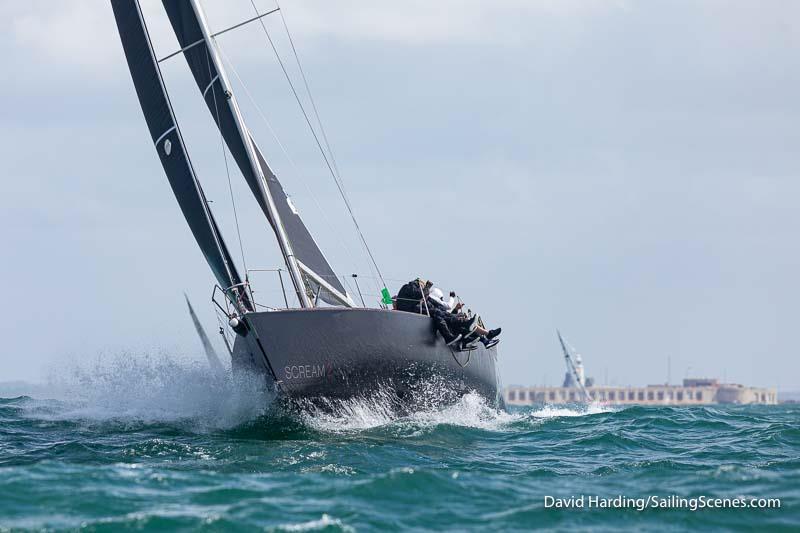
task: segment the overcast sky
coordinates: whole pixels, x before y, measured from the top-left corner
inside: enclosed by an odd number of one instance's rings
[[[429,1],[379,2],[286,1],[282,7],[304,65],[354,208],[386,278],[401,280],[424,276],[455,290],[493,326],[503,326],[500,363],[505,384],[560,384],[564,369],[554,331],[558,327],[583,354],[588,374],[617,385],[665,382],[670,357],[673,382],[690,374],[787,389],[800,388],[797,340],[800,258],[797,243],[800,188],[800,3],[793,1]],[[40,380],[57,360],[84,360],[100,353],[178,353],[204,357],[182,300],[186,290],[211,334],[217,325],[210,301],[213,278],[193,240],[158,162],[131,82],[109,4],[103,0],[35,1],[0,4],[0,48],[5,74],[0,89],[0,176],[0,279],[4,280],[0,325],[0,380]],[[260,27],[253,24],[220,37],[248,123],[337,272],[369,274],[342,204]],[[181,56],[163,63],[164,72],[190,152],[232,250],[240,257],[220,140]],[[281,263],[276,245],[238,173],[231,174],[248,268],[273,268]],[[249,0],[204,1],[211,25],[217,31],[254,15]],[[178,49],[160,2],[147,1],[144,10],[159,56]],[[265,18],[283,58],[293,66],[279,17]],[[254,279],[265,299],[277,297],[274,279]],[[259,1],[262,12],[274,7],[272,0]]]

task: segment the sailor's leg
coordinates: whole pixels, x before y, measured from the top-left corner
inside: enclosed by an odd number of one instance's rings
[[[460,333],[466,336],[467,335],[476,329],[477,316],[471,317],[461,314],[457,314],[447,313],[445,319],[451,331],[455,333]]]
[[[437,330],[443,337],[447,343],[453,342],[453,341],[457,336],[450,328],[447,321],[447,313],[442,312],[441,310],[435,309],[432,313],[432,317]],[[460,335],[458,335],[459,339]]]

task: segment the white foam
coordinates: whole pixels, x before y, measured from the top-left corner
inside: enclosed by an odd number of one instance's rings
[[[310,408],[303,412],[303,419],[306,424],[319,431],[337,433],[356,432],[381,427],[393,427],[403,430],[411,430],[411,436],[416,435],[423,431],[443,425],[449,425],[490,430],[498,430],[509,424],[524,418],[520,413],[510,413],[491,407],[483,397],[476,393],[470,393],[463,396],[455,403],[442,408],[431,407],[403,416],[396,415],[392,407],[398,401],[387,393],[383,391],[367,399],[356,399],[337,403],[324,410]]]
[[[485,398],[474,392],[462,396],[458,402],[439,410],[431,410],[418,412],[411,415],[408,419],[425,427],[429,427],[441,425],[450,425],[490,430],[498,430],[522,418],[519,414],[506,412],[492,407],[488,404]]]
[[[576,417],[603,413],[615,411],[611,407],[595,402],[590,404],[582,406],[572,407],[549,405],[545,405],[539,409],[529,413],[530,418],[545,419],[563,417]]]
[[[357,398],[347,401],[332,402],[323,409],[313,405],[305,407],[302,412],[302,419],[310,427],[325,432],[350,432],[370,429],[387,425],[396,420],[391,407],[393,400],[387,392],[381,391],[369,398]]]
[[[150,423],[164,423],[184,422],[199,430],[232,428],[262,415],[271,400],[262,376],[213,372],[205,362],[185,361],[163,355],[158,356],[122,354],[102,357],[87,365],[79,365],[58,369],[49,380],[48,396],[60,400],[51,414],[53,418],[82,420],[95,422],[112,421]]]
[[[340,519],[331,518],[328,514],[323,514],[320,519],[294,524],[287,524],[278,526],[278,527],[270,530],[275,531],[285,531],[296,532],[322,530],[329,528],[336,528],[345,531],[355,531],[355,529],[342,523]]]

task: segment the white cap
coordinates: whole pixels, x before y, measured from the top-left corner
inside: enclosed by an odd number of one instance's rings
[[[430,290],[430,295],[435,298],[439,300],[443,300],[444,299],[444,295],[442,291],[442,290],[437,287],[435,287]]]

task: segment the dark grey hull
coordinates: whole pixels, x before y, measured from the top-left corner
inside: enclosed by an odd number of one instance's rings
[[[396,311],[368,309],[317,308],[310,310],[297,309],[246,314],[247,331],[237,336],[232,355],[233,368],[262,372],[277,385],[278,391],[295,400],[322,400],[326,402],[356,398],[367,398],[380,391],[409,404],[426,404],[447,402],[474,390],[495,405],[499,403],[496,348],[486,350],[482,345],[470,352],[452,351],[435,331],[432,320],[426,316]]]

